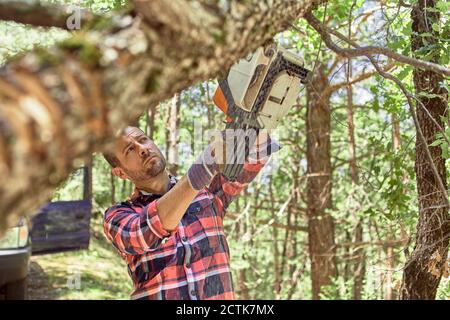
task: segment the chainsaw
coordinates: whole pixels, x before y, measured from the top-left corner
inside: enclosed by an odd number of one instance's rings
[[[226,116],[226,132],[231,129],[235,132],[243,133],[251,131],[256,134],[245,134],[245,138],[234,136],[232,142],[233,152],[227,154],[227,158],[224,168],[223,174],[229,181],[234,181],[242,171],[244,162],[242,158],[247,159],[250,149],[254,144],[260,129],[271,130],[276,128],[281,120],[295,103],[301,89],[301,85],[306,83],[309,71],[303,67],[303,62],[299,56],[273,43],[264,47],[259,47],[255,52],[240,60],[232,66],[224,79],[218,80],[218,86],[213,97],[213,102]]]

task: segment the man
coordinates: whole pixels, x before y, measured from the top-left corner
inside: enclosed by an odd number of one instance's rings
[[[116,141],[114,152],[103,154],[112,167],[112,173],[122,179],[129,179],[135,186],[135,191],[129,199],[106,210],[104,217],[104,233],[128,264],[128,270],[135,286],[131,299],[234,299],[228,244],[223,231],[223,219],[227,208],[231,202],[258,173],[267,162],[271,152],[278,150],[278,145],[270,140],[266,134],[259,134],[242,172],[234,182],[228,181],[220,172],[223,167],[219,150],[224,147],[223,141],[218,139],[208,146],[189,169],[187,175],[178,180],[167,173],[165,159],[156,145],[138,127],[128,127],[121,131]]]

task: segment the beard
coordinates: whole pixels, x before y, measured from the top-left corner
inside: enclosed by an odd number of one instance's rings
[[[136,170],[129,170],[123,169],[131,179],[136,182],[148,180],[150,178],[156,177],[164,171],[166,167],[166,163],[165,159],[161,156],[157,154],[152,154],[143,161],[143,166],[142,170],[134,171]],[[149,157],[155,157],[148,162]]]
[[[145,168],[145,173],[147,177],[154,177],[158,175],[162,172],[163,172],[166,167],[166,163],[164,159],[156,155],[154,158],[145,164],[149,167]]]

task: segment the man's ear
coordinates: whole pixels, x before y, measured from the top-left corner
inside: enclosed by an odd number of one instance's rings
[[[118,167],[114,167],[116,168],[112,168],[112,171],[113,175],[114,175],[120,178],[125,180],[130,178],[128,176],[125,172],[124,172],[122,168]]]

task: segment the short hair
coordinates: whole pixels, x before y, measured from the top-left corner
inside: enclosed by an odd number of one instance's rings
[[[106,161],[110,164],[112,168],[119,167],[120,165],[120,160],[113,154],[109,152],[104,152],[102,154]]]
[[[119,167],[120,167],[121,164],[119,159],[113,154],[115,153],[107,152],[103,152],[102,154],[106,161],[110,164],[112,168]],[[127,126],[118,130],[115,135],[116,138],[121,136],[122,135],[126,134],[125,133],[126,128],[130,127],[131,126]],[[144,131],[143,130],[136,126],[136,127],[144,133]]]

